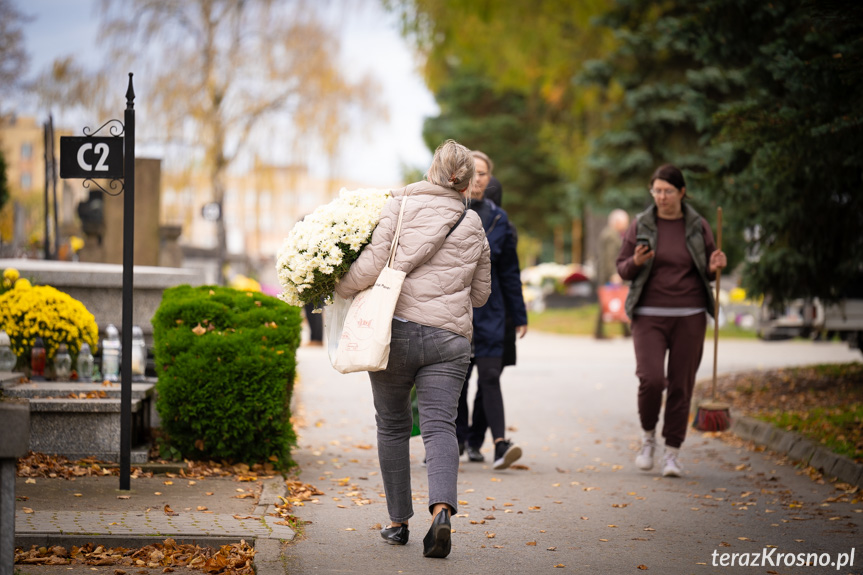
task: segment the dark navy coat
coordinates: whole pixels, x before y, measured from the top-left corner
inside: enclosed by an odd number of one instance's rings
[[[489,200],[471,201],[470,208],[475,210],[481,217],[491,252],[491,293],[485,305],[474,309],[473,327],[473,345],[475,357],[502,357],[504,352],[505,319],[507,314],[511,315],[513,326],[527,325],[527,314],[522,292],[519,263],[516,248],[517,242],[515,232],[505,211]]]

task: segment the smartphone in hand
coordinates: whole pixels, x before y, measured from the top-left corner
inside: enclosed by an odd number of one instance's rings
[[[652,248],[649,236],[644,235],[638,235],[636,239],[636,247],[643,245],[647,247],[649,252]]]

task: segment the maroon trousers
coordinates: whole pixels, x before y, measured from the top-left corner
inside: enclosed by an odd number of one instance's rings
[[[662,434],[668,447],[679,448],[685,439],[688,423],[690,406],[696,373],[702,358],[706,327],[706,313],[682,317],[665,317],[636,315],[632,323],[632,334],[637,364],[636,374],[639,379],[638,406],[642,430],[654,430],[657,424],[662,406],[663,391],[667,390]],[[667,376],[666,371],[666,354],[667,358]]]

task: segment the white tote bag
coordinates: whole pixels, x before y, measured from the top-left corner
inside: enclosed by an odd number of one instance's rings
[[[351,304],[353,301],[353,297],[345,299],[338,295],[338,293],[333,293],[333,303],[325,306],[323,310],[324,322],[324,333],[329,359],[332,366],[335,362],[339,341],[341,338],[341,334],[344,328],[345,320]]]
[[[345,373],[361,371],[380,371],[386,369],[390,353],[391,327],[394,312],[406,273],[392,268],[400,233],[404,209],[407,196],[403,196],[397,224],[388,261],[373,285],[355,296],[346,317],[333,366],[338,372]]]

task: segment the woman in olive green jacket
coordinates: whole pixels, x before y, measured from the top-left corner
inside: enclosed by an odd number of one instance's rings
[[[619,276],[632,282],[625,306],[632,323],[632,333],[637,365],[636,374],[639,378],[638,407],[643,434],[642,446],[635,464],[644,471],[652,469],[656,445],[655,430],[661,412],[663,391],[667,392],[662,432],[666,448],[662,459],[664,476],[680,476],[679,450],[685,438],[695,376],[701,360],[706,329],[706,313],[713,315],[714,303],[710,282],[726,264],[726,255],[717,249],[708,222],[685,202],[686,190],[683,175],[677,167],[667,164],[657,168],[650,181],[650,191],[655,204],[638,215],[626,232],[617,263]]]

